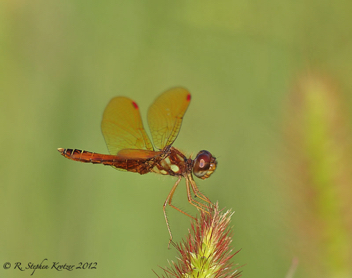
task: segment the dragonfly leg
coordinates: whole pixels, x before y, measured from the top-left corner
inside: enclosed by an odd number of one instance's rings
[[[168,195],[166,200],[165,201],[163,205],[163,210],[164,216],[166,223],[167,227],[170,237],[170,238],[168,245],[168,249],[172,240],[172,235],[170,227],[168,221],[166,213],[166,207],[167,205],[171,205],[171,201],[174,193],[182,177],[183,176],[180,176],[172,188]]]
[[[187,177],[186,178],[186,184],[187,192],[188,202],[197,208],[207,213],[209,213],[208,208],[209,210],[209,207],[197,201],[192,198],[191,190],[189,184],[191,179]],[[194,192],[194,189],[191,181],[191,187]]]
[[[205,195],[200,192],[196,184],[192,178],[190,176],[190,180],[189,178],[191,185],[192,189],[195,195],[195,197],[199,197],[202,200],[206,202],[211,205],[212,205],[212,203]]]
[[[164,203],[163,207],[164,215],[169,233],[170,237],[170,239],[168,245],[168,249],[172,240],[172,235],[170,227],[168,221],[166,213],[166,206],[168,205],[173,208],[191,218],[195,220],[196,218],[185,212],[172,204],[172,201],[173,195],[179,183],[182,178],[182,176],[180,176],[171,190],[167,198]]]

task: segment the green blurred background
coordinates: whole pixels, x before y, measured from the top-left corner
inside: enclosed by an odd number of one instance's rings
[[[220,207],[236,211],[232,219],[234,233],[233,250],[243,249],[233,258],[234,263],[245,264],[243,277],[285,277],[294,256],[301,260],[295,277],[307,277],[309,265],[295,248],[296,226],[289,215],[297,213],[290,191],[296,177],[287,171],[297,160],[289,150],[290,143],[284,133],[293,114],[287,113],[293,87],[298,77],[309,71],[323,72],[338,85],[341,101],[347,109],[344,118],[348,128],[351,114],[348,108],[352,103],[352,3],[348,1],[242,1],[85,1],[1,0],[0,5],[0,120],[1,124],[0,201],[1,220],[0,239],[0,266],[6,262],[39,263],[47,257],[49,266],[54,262],[74,264],[81,262],[98,262],[97,269],[68,271],[36,270],[35,277],[156,277],[152,270],[162,273],[158,266],[167,266],[167,260],[175,260],[176,251],[167,249],[168,235],[161,207],[175,179],[151,174],[145,176],[117,171],[109,167],[73,162],[60,157],[57,147],[83,149],[96,152],[108,153],[99,127],[103,111],[110,98],[119,95],[129,96],[139,104],[145,121],[147,108],[159,94],[173,86],[185,86],[192,94],[192,102],[185,116],[182,128],[174,146],[191,155],[202,149],[210,150],[218,159],[218,170],[206,181],[196,180],[200,188],[212,201],[219,201]],[[185,236],[189,227],[189,218],[168,208],[169,221],[176,242]],[[182,182],[175,197],[175,205],[196,216],[197,211],[187,203],[185,187]],[[1,267],[0,277],[22,277],[30,275],[31,271],[5,270]],[[334,277],[328,272],[321,277]],[[327,264],[323,257],[319,263]]]

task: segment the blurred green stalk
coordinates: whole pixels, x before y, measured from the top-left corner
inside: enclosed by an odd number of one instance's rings
[[[314,250],[302,250],[303,252],[317,255],[317,260],[310,258],[303,258],[306,265],[313,264],[312,269],[319,269],[322,274],[313,277],[345,278],[352,277],[351,266],[351,253],[352,247],[351,242],[352,232],[351,228],[352,182],[350,174],[351,157],[350,144],[352,138],[347,136],[348,132],[345,122],[345,116],[342,107],[343,99],[326,79],[309,74],[302,78],[297,89],[294,93],[296,99],[293,116],[294,128],[293,132],[298,133],[299,146],[297,154],[302,166],[298,176],[304,186],[300,187],[298,194],[307,202],[306,207],[309,211],[300,215],[302,225],[297,226],[312,233],[301,233],[304,242],[314,242],[303,247]]]

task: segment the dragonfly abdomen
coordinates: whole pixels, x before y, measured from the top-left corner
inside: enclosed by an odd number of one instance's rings
[[[65,157],[72,160],[81,162],[86,163],[100,164],[112,166],[117,169],[132,172],[136,172],[140,174],[145,174],[150,172],[150,168],[152,163],[146,163],[147,159],[127,159],[124,157],[120,157],[117,155],[113,155],[101,154],[82,150],[76,149],[68,149],[58,148],[58,151]]]
[[[113,165],[114,163],[113,159],[117,156],[101,154],[87,151],[75,149],[68,149],[58,148],[58,151],[65,157],[72,160],[87,163],[91,163],[95,164],[100,163],[98,164]]]

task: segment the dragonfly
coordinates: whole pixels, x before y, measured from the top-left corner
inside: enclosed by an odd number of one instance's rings
[[[179,133],[184,115],[191,101],[191,95],[187,89],[181,87],[177,87],[166,91],[159,96],[149,108],[147,118],[154,147],[143,126],[139,108],[136,102],[129,98],[120,96],[111,99],[104,111],[101,128],[110,154],[103,154],[77,149],[71,149],[57,148],[61,155],[71,160],[87,163],[109,165],[119,170],[138,173],[142,175],[151,172],[164,175],[174,176],[178,178],[167,197],[163,205],[163,212],[170,238],[169,245],[172,241],[172,235],[165,208],[169,206],[190,217],[195,218],[172,204],[173,195],[182,178],[185,178],[188,202],[199,210],[209,213],[212,203],[205,195],[200,192],[193,178],[193,173],[196,177],[204,180],[210,177],[217,167],[217,160],[209,151],[203,150],[199,151],[195,158],[187,157],[184,153],[172,146]]]

